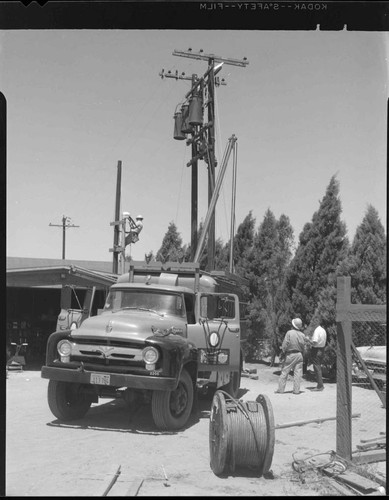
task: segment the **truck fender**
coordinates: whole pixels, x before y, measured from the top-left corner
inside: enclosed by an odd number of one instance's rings
[[[46,352],[46,364],[51,363],[58,356],[57,349],[57,345],[60,340],[65,339],[70,339],[71,330],[63,330],[61,331],[57,331],[51,334],[48,339],[47,343]]]

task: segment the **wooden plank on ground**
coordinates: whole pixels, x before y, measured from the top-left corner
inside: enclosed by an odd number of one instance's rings
[[[101,496],[107,496],[109,492],[117,480],[118,476],[119,477],[121,471],[121,467],[120,465],[114,469],[112,476],[109,483],[106,487],[104,491]]]
[[[352,453],[358,453],[358,455],[356,456],[352,455],[352,463],[356,465],[361,465],[371,463],[386,461],[386,451],[370,450],[368,450],[363,452],[359,451]]]
[[[366,443],[378,441],[382,441],[385,440],[385,437],[381,437],[383,436],[369,439],[361,439],[360,442],[362,443]]]
[[[380,439],[382,440],[373,441],[375,442],[370,442],[362,444],[356,445],[356,447],[358,450],[362,450],[362,451],[371,449],[376,448],[386,448],[386,439],[384,438]]]
[[[337,482],[335,478],[331,477],[330,479],[329,477],[329,482],[330,486],[337,490],[342,496],[354,496],[354,492],[352,491],[346,486]]]
[[[380,485],[373,481],[358,474],[350,471],[346,471],[336,476],[338,480],[358,489],[367,491],[372,490],[376,490]]]
[[[137,496],[141,488],[144,481],[144,478],[141,478],[139,477],[134,479],[129,487],[125,496]]]

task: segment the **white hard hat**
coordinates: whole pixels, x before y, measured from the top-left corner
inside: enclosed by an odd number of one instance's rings
[[[292,324],[296,329],[300,330],[302,327],[302,322],[300,318],[296,318],[292,320]]]
[[[141,215],[139,215],[135,218],[138,219],[143,219],[143,216]]]
[[[128,212],[123,212],[123,218],[129,217],[130,215],[130,213]]]

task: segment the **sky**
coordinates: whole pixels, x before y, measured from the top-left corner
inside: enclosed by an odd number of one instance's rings
[[[219,166],[230,136],[237,137],[236,229],[251,210],[257,230],[268,208],[278,218],[283,214],[289,216],[296,242],[304,226],[317,210],[332,176],[339,180],[342,215],[350,242],[370,203],[378,212],[382,223],[386,229],[387,172],[388,34],[378,32],[326,31],[164,30],[7,30],[0,32],[0,89],[7,101],[6,256],[50,258],[62,258],[62,227],[62,217],[66,215],[74,226],[66,230],[66,259],[112,261],[113,231],[118,161],[122,162],[121,211],[144,215],[144,228],[137,243],[127,247],[126,253],[136,260],[143,260],[146,253],[158,251],[170,223],[175,223],[185,245],[191,238],[191,171],[186,165],[190,158],[191,147],[173,138],[174,112],[190,88],[190,81],[160,78],[161,69],[203,76],[208,62],[174,56],[173,50],[191,50],[237,60],[246,57],[249,63],[245,68],[225,64],[218,76],[228,83],[216,88],[216,154]],[[231,238],[232,162],[231,156],[216,208],[216,236],[226,243]],[[207,164],[199,161],[198,221],[205,221],[208,199]]]

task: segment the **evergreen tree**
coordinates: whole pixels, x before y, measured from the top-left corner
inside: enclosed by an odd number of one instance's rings
[[[252,249],[247,259],[249,271],[248,275],[250,284],[251,300],[250,310],[251,324],[251,329],[249,338],[250,350],[254,354],[257,348],[259,340],[265,338],[269,339],[274,360],[275,355],[278,354],[282,325],[284,324],[286,315],[289,311],[289,305],[285,291],[284,278],[286,269],[290,261],[293,237],[293,231],[288,218],[283,214],[278,222],[269,208],[254,238]]]
[[[215,242],[215,270],[224,270],[228,269],[228,249],[226,244],[225,246],[219,237]],[[207,235],[204,242],[204,248],[201,256],[200,257],[200,269],[205,271],[208,261],[208,235]],[[191,257],[191,246],[189,243],[185,248],[185,261],[190,261]],[[201,220],[197,234],[197,242],[199,242],[204,226],[203,222]]]
[[[385,231],[375,207],[369,205],[361,224],[357,228],[350,251],[348,262],[348,273],[352,278],[352,302],[364,304],[386,304],[386,284],[387,276],[386,253],[386,240]]]
[[[351,277],[351,302],[363,304],[386,304],[386,284],[387,276],[386,253],[386,236],[377,211],[373,206],[369,204],[361,224],[357,228],[348,257],[342,264],[342,271],[344,275]],[[386,344],[387,336],[385,327],[373,321],[353,322],[353,340],[356,346],[367,345],[381,345]]]
[[[225,271],[229,271],[229,243],[223,244],[222,238],[218,238],[215,243],[215,270]]]
[[[349,248],[345,223],[340,220],[341,204],[339,196],[339,181],[333,176],[320,203],[319,210],[313,214],[312,221],[305,225],[299,239],[299,246],[288,270],[286,281],[288,294],[291,302],[291,310],[294,316],[299,316],[308,327],[306,333],[310,334],[319,321],[326,330],[327,334],[327,343],[325,349],[323,363],[333,374],[336,366],[336,277],[344,274],[344,262],[348,254]],[[309,349],[306,357],[309,357]]]
[[[252,211],[250,211],[243,221],[238,227],[236,234],[234,238],[233,249],[234,270],[240,277],[246,278],[246,275],[248,267],[248,257],[252,249],[254,241],[255,223],[255,219],[252,215]]]
[[[156,260],[161,262],[172,261],[177,261],[182,260],[185,253],[185,247],[182,246],[182,239],[180,235],[174,222],[170,222],[166,233],[163,239],[161,247],[158,251],[156,256]]]
[[[246,279],[247,257],[252,248],[254,237],[255,220],[252,216],[252,211],[250,211],[243,221],[238,227],[236,234],[233,239],[233,267],[233,273]],[[225,245],[220,239],[216,241],[216,269],[225,270],[230,270],[230,248],[231,244],[230,239]]]
[[[336,274],[339,263],[346,257],[349,245],[346,235],[346,224],[340,220],[341,206],[339,195],[339,183],[333,175],[330,181],[324,197],[320,203],[319,209],[314,214],[310,223],[306,223],[299,238],[299,244],[295,255],[288,269],[286,282],[288,294],[290,298],[293,314],[300,316],[304,324],[309,324],[317,306],[320,292],[330,285],[336,284]]]

